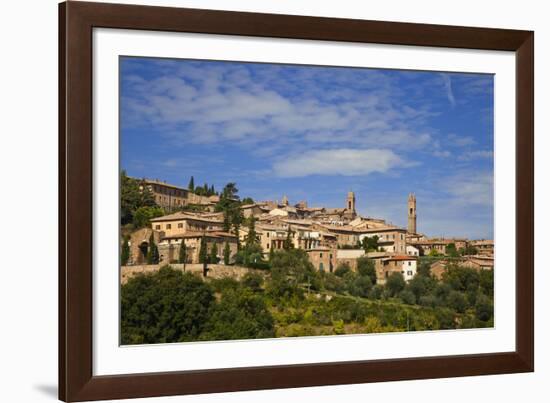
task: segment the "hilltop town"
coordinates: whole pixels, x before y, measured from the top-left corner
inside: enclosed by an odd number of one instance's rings
[[[184,188],[158,180],[132,179],[154,204],[157,212],[140,229],[135,226],[123,227],[123,246],[127,251],[122,263],[128,272],[133,272],[132,268],[150,264],[151,244],[156,248],[158,255],[154,262],[159,266],[182,262],[190,265],[209,262],[216,268],[242,263],[238,250],[253,237],[258,252],[247,267],[261,266],[261,262],[269,259],[270,254],[290,247],[305,250],[314,268],[320,272],[333,272],[343,264],[356,271],[358,258],[366,257],[375,262],[377,284],[383,284],[392,273],[401,273],[406,282],[416,276],[419,258],[429,257],[432,275],[440,277],[449,263],[455,263],[478,270],[493,268],[493,240],[472,240],[461,238],[431,238],[417,231],[417,202],[414,193],[404,197],[403,211],[407,216],[407,228],[396,226],[381,218],[366,217],[357,213],[355,193],[351,191],[342,197],[342,207],[309,206],[307,201],[292,203],[285,195],[279,200],[256,201],[238,198],[234,184],[228,184],[220,195],[212,187]]]

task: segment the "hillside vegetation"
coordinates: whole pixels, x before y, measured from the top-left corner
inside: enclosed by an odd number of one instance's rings
[[[272,253],[262,268],[246,275],[239,281],[230,278],[216,279],[203,278],[165,266],[155,273],[138,275],[121,286],[122,344],[141,344],[212,340],[220,340],[411,331],[493,327],[493,270],[478,271],[458,266],[449,266],[441,281],[436,280],[429,274],[429,264],[422,265],[414,279],[407,284],[400,273],[391,274],[385,285],[376,284],[373,262],[365,258],[359,259],[357,273],[341,265],[332,273],[315,271],[305,251],[293,248]]]

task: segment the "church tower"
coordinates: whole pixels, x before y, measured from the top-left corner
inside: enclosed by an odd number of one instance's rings
[[[351,192],[348,192],[347,197],[346,209],[354,213],[355,213],[355,201],[356,203],[355,195],[353,191],[349,191]]]
[[[416,217],[417,219],[416,210],[416,198],[414,194],[410,193],[408,197],[408,232],[412,234],[415,234],[417,229],[416,224]]]

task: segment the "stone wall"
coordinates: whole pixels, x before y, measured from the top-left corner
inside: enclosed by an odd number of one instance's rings
[[[209,264],[208,278],[219,278],[230,277],[239,280],[248,272],[257,272],[259,271],[239,266],[228,266],[217,264]],[[163,265],[137,265],[133,266],[121,266],[121,283],[124,284],[132,277],[138,274],[153,273],[159,270]],[[185,271],[202,276],[203,264],[186,264]],[[183,264],[169,264],[174,269],[183,271]]]

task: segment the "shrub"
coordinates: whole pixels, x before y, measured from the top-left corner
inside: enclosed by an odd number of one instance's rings
[[[199,278],[189,273],[184,273],[174,270],[169,266],[164,266],[157,273],[137,276],[132,278],[121,287],[121,334],[122,344],[165,343],[196,340],[202,331],[205,324],[209,318],[211,306],[215,303],[212,289]]]
[[[412,291],[408,290],[404,290],[399,294],[399,298],[403,301],[402,302],[409,305],[414,305],[416,301],[416,299],[415,295]]]
[[[396,296],[404,289],[406,284],[403,275],[399,272],[394,272],[388,277],[385,285],[387,290],[389,291],[390,296]]]
[[[351,272],[351,269],[348,263],[343,263],[338,266],[334,272],[335,275],[341,278],[343,278],[346,274]]]
[[[260,290],[263,284],[264,280],[262,276],[261,275],[257,273],[253,273],[249,272],[244,275],[242,280],[242,284],[246,287],[247,287],[253,290]]]
[[[376,284],[377,279],[374,261],[366,257],[361,257],[357,259],[357,271],[360,276],[365,276],[369,278],[372,284]]]
[[[356,276],[351,282],[348,289],[349,293],[354,296],[363,297],[368,297],[369,293],[373,286],[370,277],[366,276]]]
[[[493,304],[491,300],[486,295],[482,294],[478,294],[477,299],[475,306],[476,317],[480,320],[485,322],[493,317]]]
[[[449,293],[449,294],[447,298],[447,306],[460,313],[464,313],[468,305],[467,301],[463,293],[454,290]]]
[[[223,295],[220,303],[215,305],[211,316],[205,325],[204,330],[200,337],[203,340],[220,340],[243,339],[275,337],[274,321],[262,297],[253,293],[253,291],[247,288],[237,288],[233,290],[228,290]]]

